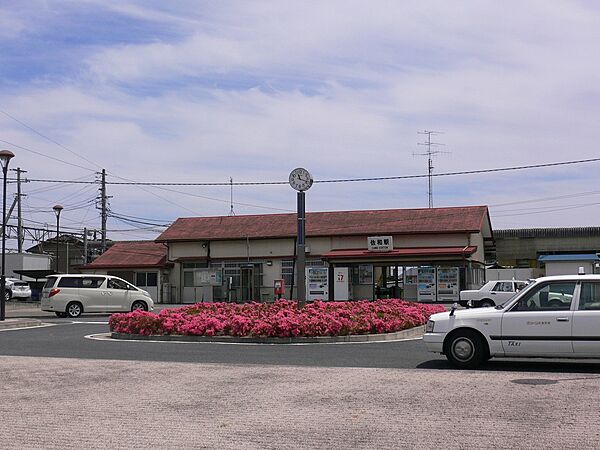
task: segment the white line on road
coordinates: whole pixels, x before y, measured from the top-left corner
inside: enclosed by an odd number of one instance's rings
[[[95,324],[104,325],[108,325],[109,322],[105,322],[89,321],[73,321],[69,323],[76,324]]]
[[[44,327],[48,327],[56,325],[57,324],[47,323],[41,323],[43,324],[33,326],[25,327],[16,327],[12,328],[0,329],[0,332],[11,331],[34,329]]]

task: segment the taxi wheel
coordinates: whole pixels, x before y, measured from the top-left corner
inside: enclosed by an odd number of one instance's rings
[[[79,317],[82,313],[83,312],[83,308],[81,304],[77,302],[72,302],[67,305],[66,312],[67,316],[73,318]]]
[[[135,310],[143,311],[147,311],[148,309],[147,305],[143,302],[141,301],[137,301],[132,304],[131,312],[132,311],[137,311]]]
[[[486,299],[485,299],[480,302],[480,307],[489,307],[494,306],[494,305],[493,301]]]
[[[451,364],[458,368],[465,369],[472,369],[478,367],[481,363],[487,359],[488,354],[485,343],[480,335],[473,331],[467,330],[459,330],[449,336],[448,343],[445,354]]]

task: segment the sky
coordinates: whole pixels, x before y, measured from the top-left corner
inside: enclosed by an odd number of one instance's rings
[[[179,217],[229,215],[232,208],[235,215],[296,212],[296,194],[289,185],[161,186],[116,185],[112,182],[257,182],[286,181],[292,168],[308,168],[316,181],[428,174],[426,131],[433,131],[433,174],[441,174],[599,158],[597,131],[600,112],[600,7],[593,1],[532,0],[512,1],[309,1],[219,1],[1,0],[0,5],[0,147],[16,154],[9,167],[23,169],[23,215],[26,226],[55,229],[54,204],[64,204],[60,228],[74,233],[99,228],[98,183],[76,184],[56,181],[98,181],[98,171],[106,169],[110,212],[109,239],[154,239],[167,224]],[[433,206],[489,205],[493,229],[543,227],[598,226],[600,217],[600,189],[597,185],[600,162],[433,178]],[[306,211],[325,211],[428,207],[428,178],[417,178],[344,183],[315,183],[307,193]],[[9,208],[15,194],[14,172],[10,172],[7,194]]]

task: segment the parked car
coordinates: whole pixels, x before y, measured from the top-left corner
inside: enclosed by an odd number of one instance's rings
[[[75,274],[49,275],[42,291],[41,306],[42,311],[54,312],[58,317],[78,317],[84,312],[112,312],[141,310],[150,311],[154,309],[154,303],[148,292],[139,288],[121,278],[105,275]]]
[[[453,365],[460,368],[473,368],[492,357],[549,357],[572,358],[600,358],[600,275],[564,275],[539,278],[528,285],[520,292],[504,304],[491,308],[453,310],[432,315],[426,326],[426,332],[423,339],[429,351],[444,354]]]
[[[7,301],[13,298],[19,298],[26,299],[31,297],[31,289],[29,283],[16,278],[6,278],[5,285],[5,300]]]
[[[528,281],[514,280],[494,280],[486,283],[478,290],[466,290],[460,291],[459,298],[459,303],[461,306],[476,307],[486,307],[495,306],[503,303],[513,296],[527,285]]]

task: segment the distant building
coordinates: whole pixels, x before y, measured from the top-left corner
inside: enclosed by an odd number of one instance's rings
[[[102,244],[100,240],[87,240],[87,259],[86,256],[86,243],[79,237],[67,234],[61,234],[58,240],[58,268],[56,265],[56,254],[57,248],[56,241],[56,237],[50,238],[26,250],[31,253],[50,255],[52,259],[51,269],[59,273],[79,273],[78,267],[92,261],[102,253]],[[106,245],[108,249],[114,243],[108,239]]]
[[[478,286],[484,282],[485,262],[493,248],[492,230],[487,206],[326,212],[307,213],[306,236],[307,299],[339,300],[399,297],[409,300],[430,301],[458,300],[458,290]],[[295,214],[255,215],[179,218],[153,242],[119,242],[91,263],[80,267],[83,272],[104,273],[119,276],[149,291],[157,302],[165,303],[268,301],[278,297],[274,287],[283,280],[282,298],[295,298],[297,283],[295,273],[297,218]]]
[[[120,277],[139,287],[148,291],[155,302],[165,303],[169,301],[169,271],[173,264],[167,261],[167,247],[163,244],[150,241],[122,241],[115,243],[104,253],[88,264],[79,267],[80,272],[87,273],[106,274]],[[165,285],[165,293],[159,288]]]
[[[492,257],[499,265],[521,268],[544,268],[544,259],[539,257],[546,255],[558,255],[581,254],[594,255],[600,251],[600,227],[576,227],[572,228],[538,228],[494,230],[494,235],[496,246],[496,253]]]

